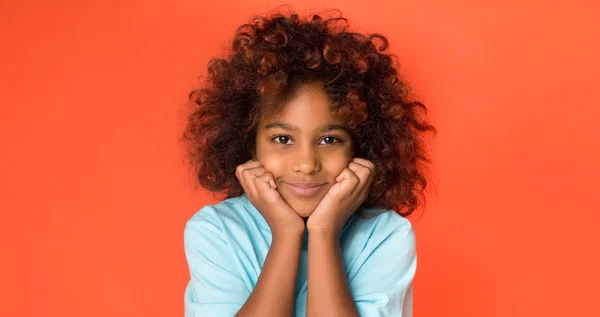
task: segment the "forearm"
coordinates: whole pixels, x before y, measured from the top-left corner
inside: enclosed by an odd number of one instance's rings
[[[291,236],[273,236],[273,240],[258,280],[254,289],[236,316],[271,316],[275,317],[286,316],[292,316],[293,306],[294,308],[295,287],[298,271],[300,253],[302,242],[302,235],[296,236]]]
[[[338,239],[335,234],[315,232],[309,232],[308,261],[308,279],[307,312],[307,317],[326,316],[359,316],[354,303],[346,278]]]

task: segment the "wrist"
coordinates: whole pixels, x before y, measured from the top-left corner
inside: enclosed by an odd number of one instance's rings
[[[308,227],[307,225],[307,229],[309,233],[309,239],[310,237],[323,238],[325,239],[330,238],[334,239],[333,238],[337,239],[339,236],[339,231],[334,228],[316,226]]]
[[[282,241],[280,240],[294,242],[298,241],[302,241],[304,233],[304,229],[301,230],[303,231],[297,230],[273,231],[272,236],[273,240]]]

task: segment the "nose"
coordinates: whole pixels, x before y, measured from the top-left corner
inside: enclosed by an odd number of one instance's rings
[[[316,173],[320,170],[321,166],[319,159],[317,154],[312,147],[303,147],[295,151],[294,156],[294,161],[292,165],[294,172],[298,172],[311,175]]]

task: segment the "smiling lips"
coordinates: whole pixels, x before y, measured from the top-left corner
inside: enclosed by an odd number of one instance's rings
[[[294,194],[301,197],[310,198],[316,196],[324,187],[327,183],[286,183],[284,182],[287,188]]]

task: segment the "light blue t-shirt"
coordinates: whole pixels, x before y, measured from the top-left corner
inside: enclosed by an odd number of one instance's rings
[[[186,223],[184,234],[185,253],[190,273],[190,280],[185,290],[184,301],[186,317],[209,317],[234,316],[249,297],[256,284],[272,241],[272,233],[265,219],[244,195],[224,200],[218,204],[205,206]],[[412,317],[412,283],[416,270],[415,234],[410,222],[393,211],[372,208],[367,212],[382,213],[373,219],[364,219],[352,214],[340,233],[340,242],[346,278],[360,316],[365,317],[387,316]],[[308,233],[305,229],[295,292],[294,316],[306,316],[307,280]]]

